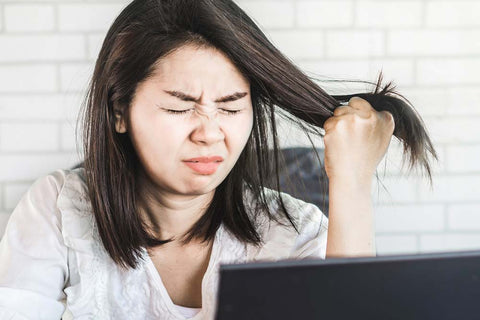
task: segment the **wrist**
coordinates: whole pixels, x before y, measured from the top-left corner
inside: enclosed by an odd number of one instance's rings
[[[329,187],[340,187],[343,189],[349,189],[353,191],[361,192],[362,191],[366,191],[370,192],[373,182],[373,175],[368,177],[363,177],[351,175],[352,176],[336,176],[329,179]]]

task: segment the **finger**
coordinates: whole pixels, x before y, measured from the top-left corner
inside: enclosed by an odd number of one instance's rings
[[[395,128],[395,120],[392,113],[388,111],[384,110],[384,111],[379,112],[383,117],[386,123],[391,127],[391,131],[394,132]]]
[[[362,98],[355,96],[349,100],[348,105],[355,109],[363,111],[372,111],[374,110],[370,103],[366,100]]]
[[[354,112],[354,111],[351,106],[346,105],[344,106],[340,106],[335,109],[333,113],[334,116],[340,116],[345,114]]]
[[[394,118],[392,113],[388,111],[384,110],[382,111],[380,111],[380,112],[386,121],[389,122],[391,121],[394,122]]]
[[[332,129],[337,121],[337,119],[333,116],[331,117],[330,117],[324,122],[323,127],[326,133]]]

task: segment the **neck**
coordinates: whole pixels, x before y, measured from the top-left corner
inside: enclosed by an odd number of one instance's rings
[[[200,195],[189,195],[175,194],[155,187],[150,183],[143,182],[138,193],[141,198],[140,201],[139,210],[141,217],[149,227],[154,236],[164,240],[172,238],[175,239],[169,245],[179,244],[179,240],[184,236],[203,215],[206,211],[214,196],[215,190],[209,193]]]

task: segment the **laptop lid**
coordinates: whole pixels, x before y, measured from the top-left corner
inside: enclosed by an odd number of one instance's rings
[[[457,252],[360,258],[348,258],[297,260],[225,265],[220,265],[220,278],[216,319],[221,320],[252,319],[379,319],[433,319],[437,320],[450,319],[480,319],[480,251]]]

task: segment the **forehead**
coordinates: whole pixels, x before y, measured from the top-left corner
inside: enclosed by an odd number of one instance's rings
[[[190,45],[179,48],[170,54],[160,59],[155,65],[155,70],[151,80],[168,86],[173,85],[184,90],[197,91],[201,89],[228,90],[232,87],[246,90],[249,86],[249,82],[228,58],[224,53],[214,48],[197,47]]]

